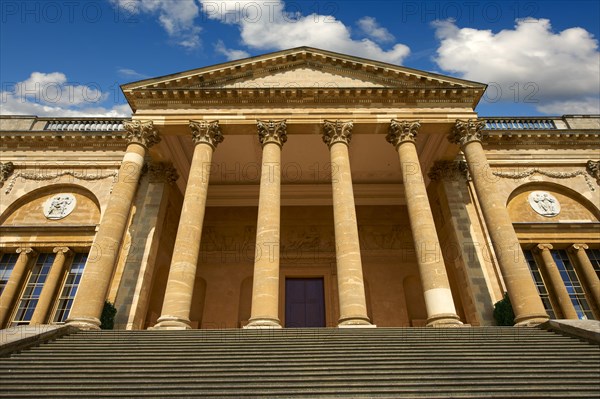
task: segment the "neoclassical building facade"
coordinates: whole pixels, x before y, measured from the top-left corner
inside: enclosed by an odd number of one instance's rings
[[[66,323],[86,329],[98,329],[105,300],[117,307],[116,329],[441,326],[494,325],[493,306],[507,291],[519,326],[537,325],[551,318],[600,319],[600,115],[529,118],[484,118],[474,111],[486,88],[483,84],[311,48],[303,47],[122,85],[122,89],[132,109],[133,118],[44,118],[32,116],[0,116],[0,291],[0,329],[16,325]]]

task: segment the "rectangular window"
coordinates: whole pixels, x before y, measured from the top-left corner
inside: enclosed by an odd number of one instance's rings
[[[599,279],[600,277],[600,249],[587,249],[586,252],[596,273]]]
[[[1,295],[11,275],[18,258],[20,254],[13,253],[15,254],[7,254],[2,255],[0,259],[0,295]]]
[[[534,257],[531,250],[523,250],[524,254],[537,289],[540,296],[544,305],[545,310],[551,319],[556,319],[556,315],[554,312],[549,296],[549,294],[544,284],[543,279]]]
[[[63,289],[59,298],[58,306],[53,321],[56,323],[65,322],[68,316],[85,266],[88,255],[87,253],[76,253],[73,258]]]
[[[553,250],[551,252],[571,300],[572,303],[578,315],[579,319],[594,319],[594,318],[577,275],[569,258],[566,250]]]
[[[36,262],[32,269],[30,276],[22,295],[13,321],[11,326],[24,325],[29,324],[38,301],[45,281],[55,258],[55,253],[40,253],[37,258]]]

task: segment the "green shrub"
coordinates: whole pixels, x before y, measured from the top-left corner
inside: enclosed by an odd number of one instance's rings
[[[101,324],[100,328],[103,330],[112,330],[114,327],[114,321],[117,311],[113,304],[107,301],[105,301],[103,309],[100,320]]]
[[[495,319],[498,326],[513,326],[515,317],[510,300],[506,292],[505,292],[502,300],[499,301],[494,304],[494,310],[493,315]]]

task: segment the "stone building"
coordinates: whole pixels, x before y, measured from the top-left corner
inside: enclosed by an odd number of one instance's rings
[[[486,88],[483,84],[311,48],[303,47],[127,84],[121,87],[134,113],[131,119],[1,116],[0,121],[0,328],[26,324],[70,323],[83,328],[97,328],[105,299],[117,307],[116,326],[121,329],[202,329],[322,326],[379,327],[455,325],[493,326],[493,306],[507,291],[519,325],[536,325],[550,318],[600,319],[600,115],[523,118],[484,118],[474,111]]]

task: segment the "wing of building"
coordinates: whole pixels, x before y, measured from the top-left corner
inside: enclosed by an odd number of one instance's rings
[[[457,325],[494,326],[493,307],[507,291],[518,325],[535,325],[551,319],[600,319],[600,115],[482,118],[474,110],[487,87],[482,84],[312,48],[302,47],[127,84],[121,87],[134,113],[131,119],[1,116],[0,121],[0,252],[0,328],[29,324],[66,323],[88,329],[98,328],[106,299],[115,305],[117,329],[191,329],[285,327],[383,327]]]

